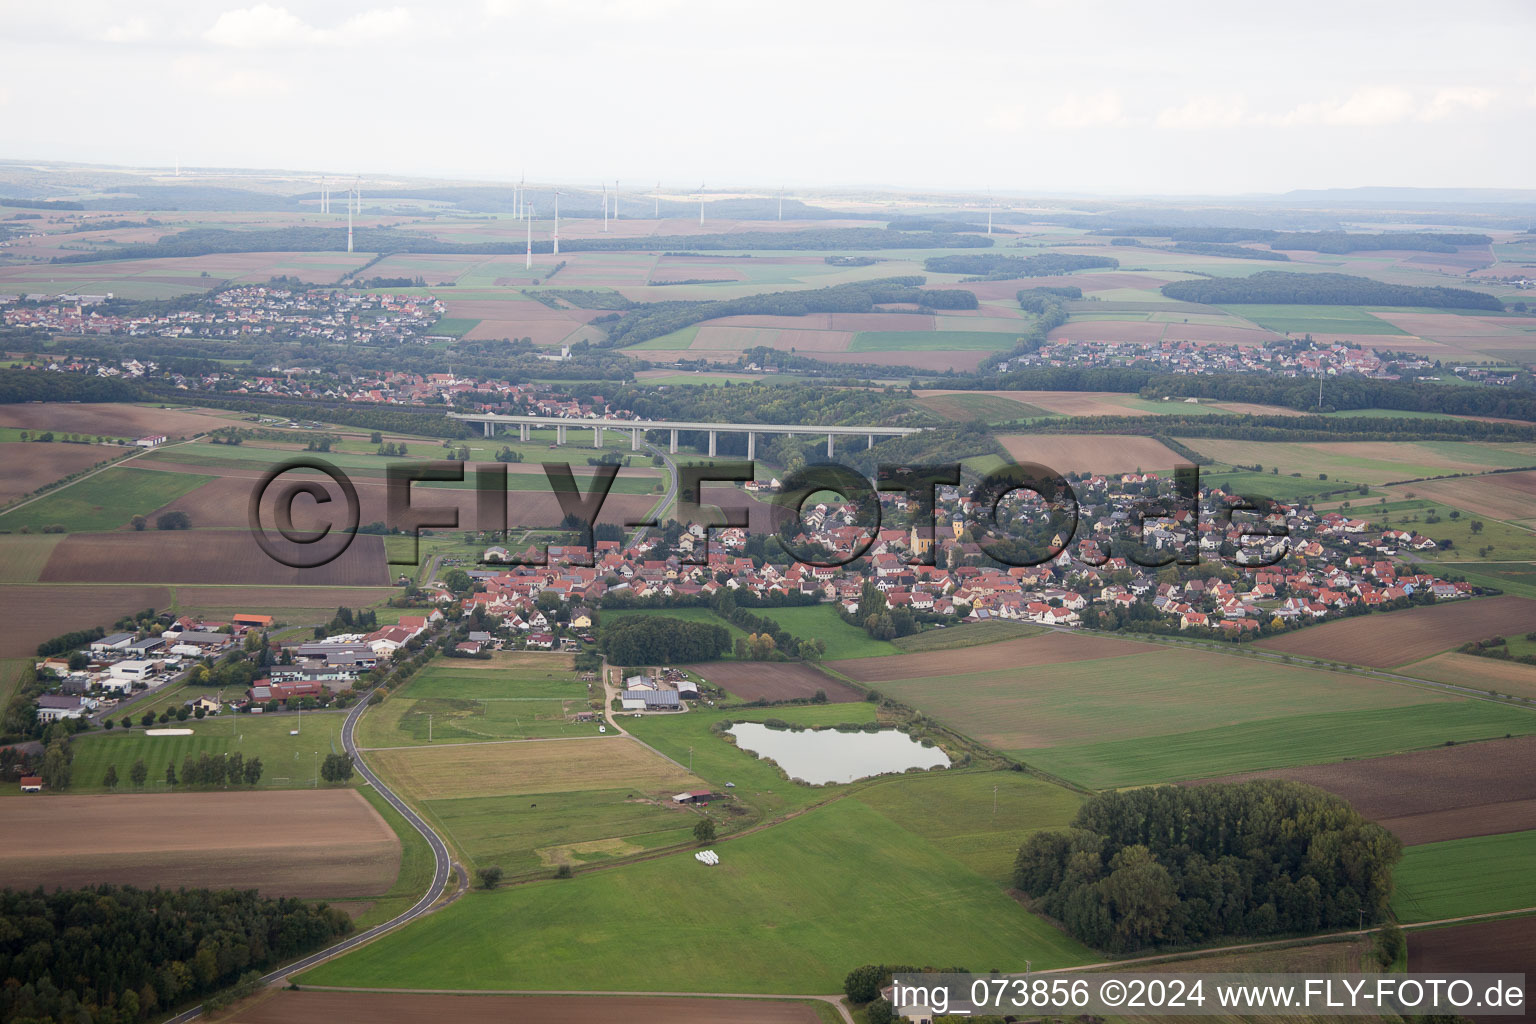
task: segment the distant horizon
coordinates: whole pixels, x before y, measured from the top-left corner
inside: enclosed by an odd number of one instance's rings
[[[1275,191],[1161,193],[1095,191],[1031,190],[997,187],[986,190],[939,184],[910,185],[872,182],[803,181],[783,183],[787,199],[796,191],[832,196],[859,191],[896,196],[949,196],[970,201],[984,200],[989,194],[999,199],[1093,199],[1119,201],[1194,202],[1215,200],[1228,202],[1267,201],[1309,194],[1404,193],[1407,200],[1425,193],[1468,193],[1465,199],[1438,197],[1440,202],[1529,201],[1536,205],[1536,187],[1481,185],[1405,185],[1385,184],[1301,186]],[[517,178],[471,172],[380,170],[340,171],[278,166],[180,164],[178,176],[176,164],[141,164],[33,156],[0,156],[0,166],[75,167],[154,178],[241,177],[278,179],[289,177],[319,180],[324,176],[336,183],[349,179],[395,179],[420,183],[443,182],[482,187],[510,187],[519,183]],[[660,193],[670,199],[746,193],[776,196],[782,186],[744,182],[724,182],[707,186],[702,192],[669,182],[663,176]],[[613,187],[614,179],[599,180],[576,177],[528,177],[529,188],[569,187],[595,191]],[[635,191],[623,190],[626,195],[649,197],[656,187],[637,184]],[[1502,201],[1476,194],[1503,194]],[[636,175],[629,180],[638,183],[646,180]]]

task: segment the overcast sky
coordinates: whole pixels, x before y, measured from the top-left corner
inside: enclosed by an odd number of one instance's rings
[[[7,0],[0,48],[0,156],[140,165],[255,167],[501,178],[578,183],[618,178],[646,184],[879,185],[1089,193],[1227,194],[1360,185],[1536,187],[1536,4],[1518,0],[1244,3],[969,2],[654,0],[266,0]]]

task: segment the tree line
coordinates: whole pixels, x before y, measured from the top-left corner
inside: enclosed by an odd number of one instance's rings
[[[610,661],[620,665],[630,666],[716,660],[730,649],[730,633],[724,626],[669,617],[648,615],[624,617],[603,625],[600,636],[603,649]]]
[[[254,891],[183,889],[174,892],[105,885],[85,889],[45,891],[0,890],[0,1021],[4,1024],[136,1024],[240,981],[247,974],[264,970],[322,947],[353,930],[349,917],[338,909],[291,898],[265,899]]]
[[[924,269],[931,273],[965,274],[991,279],[1005,279],[1061,275],[1088,269],[1115,269],[1121,265],[1115,258],[1058,253],[1047,253],[1023,257],[997,253],[982,254],[959,254],[931,257],[925,260]]]
[[[1346,274],[1262,271],[1245,278],[1212,278],[1171,282],[1160,287],[1162,294],[1175,300],[1206,304],[1289,304],[1401,306],[1503,310],[1503,303],[1493,295],[1468,289],[1395,285]]]
[[[1403,846],[1388,830],[1366,820],[1342,798],[1299,783],[1266,780],[1195,787],[1159,787],[1098,794],[1084,803],[1070,828],[1035,832],[1019,848],[1012,882],[1083,943],[1115,954],[1160,945],[1189,945],[1230,936],[1261,936],[1354,926],[1387,918],[1393,870]]]

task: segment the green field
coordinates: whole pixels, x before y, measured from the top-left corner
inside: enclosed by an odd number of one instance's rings
[[[55,534],[0,534],[0,584],[35,583],[62,536]],[[7,520],[0,517],[0,526],[10,528]]]
[[[480,324],[481,320],[470,318],[441,317],[433,326],[430,333],[438,335],[444,335],[461,338]]]
[[[1337,499],[1359,502],[1365,498],[1352,489],[1352,482],[1336,478],[1330,474],[1328,480],[1319,480],[1316,473],[1293,476],[1288,473],[1255,473],[1250,470],[1230,469],[1210,469],[1201,466],[1199,483],[1203,486],[1228,488],[1229,492],[1253,498],[1268,498],[1288,503],[1303,498],[1319,498],[1323,495],[1337,492]]]
[[[932,331],[867,331],[856,333],[847,350],[853,352],[934,351],[976,350],[1001,352],[1012,347],[1017,337],[1015,333],[951,330]]]
[[[216,478],[199,474],[162,472],[127,467],[112,467],[88,478],[62,488],[0,517],[0,527],[13,530],[25,526],[34,531],[53,525],[62,525],[71,532],[104,532],[127,526],[133,514],[148,514]]]
[[[968,735],[1053,774],[1093,788],[1146,784],[1427,747],[1443,742],[1536,731],[1536,715],[1501,705],[1441,698],[1423,690],[1340,673],[1304,669],[1266,660],[1147,646],[1141,654],[1122,646],[1110,649],[1117,656],[1000,671],[880,682],[879,691],[917,708]]]
[[[584,683],[580,693],[565,699],[507,698],[476,700],[441,697],[413,698],[398,694],[367,714],[358,729],[358,744],[366,748],[377,748],[421,745],[430,742],[436,745],[492,741],[587,737],[599,735],[598,724],[573,722],[568,717],[589,708]]]
[[[771,619],[802,640],[820,638],[826,645],[824,660],[868,657],[899,653],[899,649],[889,642],[871,638],[864,630],[844,622],[832,604],[822,603],[812,606],[757,609],[749,609],[752,613]]]
[[[1094,788],[1142,785],[1307,764],[1315,764],[1436,747],[1450,741],[1463,742],[1536,732],[1536,714],[1513,707],[1482,701],[1467,700],[1393,708],[1301,714],[1221,727],[1171,733],[1131,742],[1099,742],[1017,752],[1028,764]]]
[[[877,810],[897,824],[936,845],[963,864],[1002,887],[1010,887],[1013,864],[1022,839],[1035,829],[1067,826],[1075,815],[1083,798],[1072,791],[1017,772],[963,772],[945,771],[881,781],[857,791],[851,797]]]
[[[921,404],[951,419],[979,419],[992,423],[1005,423],[1027,418],[1051,417],[1056,415],[1028,403],[996,395],[955,393],[933,396],[920,400]]]
[[[1418,922],[1536,907],[1536,831],[1520,832],[1447,841],[1408,848],[1395,872],[1394,912],[1402,922]]]
[[[1496,561],[1536,561],[1536,532],[1486,517],[1464,512],[1456,519],[1450,519],[1442,508],[1439,523],[1414,522],[1399,516],[1391,517],[1392,525],[1405,529],[1409,527],[1438,541],[1451,540],[1452,549],[1421,552],[1421,557],[1436,561],[1473,562],[1481,557]],[[1354,513],[1375,523],[1384,524],[1383,517],[1375,514],[1374,507],[1359,502],[1355,507]],[[1477,533],[1473,533],[1473,521],[1481,523]],[[1479,556],[1479,551],[1486,548],[1487,556]]]
[[[476,990],[501,988],[824,993],[837,991],[847,970],[863,962],[959,964],[976,969],[1022,970],[1026,956],[1036,968],[1086,963],[1098,957],[1020,907],[996,883],[972,870],[936,842],[927,841],[858,800],[842,800],[766,830],[717,844],[721,865],[706,868],[685,852],[562,880],[541,881],[487,894],[475,893],[408,928],[300,976],[299,984]],[[632,946],[639,935],[651,950],[699,951],[703,956],[614,955]]]
[[[226,712],[214,718],[159,726],[154,728],[191,728],[194,735],[150,737],[136,723],[130,731],[97,732],[74,739],[72,792],[106,792],[101,784],[107,765],[116,765],[120,780],[119,793],[133,790],[127,773],[136,760],[143,758],[149,773],[144,792],[167,792],[165,773],[167,764],[175,764],[179,774],[183,759],[189,754],[195,759],[205,752],[215,757],[238,751],[246,759],[259,756],[265,767],[259,788],[297,788],[316,784],[316,754],[322,760],[327,754],[342,751],[340,735],[344,714],[331,712],[289,716],[234,715]],[[299,736],[288,735],[295,727],[301,731]]]
[[[1265,328],[1279,333],[1324,335],[1337,334],[1406,335],[1406,332],[1358,307],[1338,305],[1298,305],[1233,304],[1220,307],[1228,312],[1258,324]]]
[[[890,641],[901,653],[913,653],[964,648],[1040,634],[1046,631],[1045,627],[1028,623],[994,620],[985,622],[965,623],[940,629],[931,629]]]
[[[691,622],[700,622],[723,627],[729,632],[732,645],[737,638],[745,638],[748,633],[716,615],[711,609],[703,607],[683,607],[679,608],[612,609],[599,612],[599,625],[611,625],[629,617],[661,617],[678,619]],[[730,659],[733,655],[728,651],[723,658]]]
[[[401,865],[393,887],[381,896],[359,901],[368,903],[368,908],[354,920],[357,928],[363,930],[393,918],[413,905],[429,888],[434,874],[435,862],[431,848],[426,839],[372,786],[361,786],[359,791],[398,836],[401,843]],[[331,899],[332,903],[345,904],[347,900]]]

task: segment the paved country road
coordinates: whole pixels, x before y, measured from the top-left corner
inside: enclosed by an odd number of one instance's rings
[[[342,732],[343,745],[346,752],[352,755],[357,772],[400,813],[428,842],[432,849],[435,863],[433,882],[427,892],[410,908],[395,918],[360,933],[354,934],[327,948],[284,966],[262,977],[261,982],[263,986],[272,984],[373,939],[429,912],[445,890],[452,872],[451,857],[442,839],[371,771],[361,759],[354,738],[355,725],[368,706],[368,700],[364,696],[347,716]],[[168,1020],[165,1024],[182,1024],[201,1015],[203,1008],[199,1004]]]

